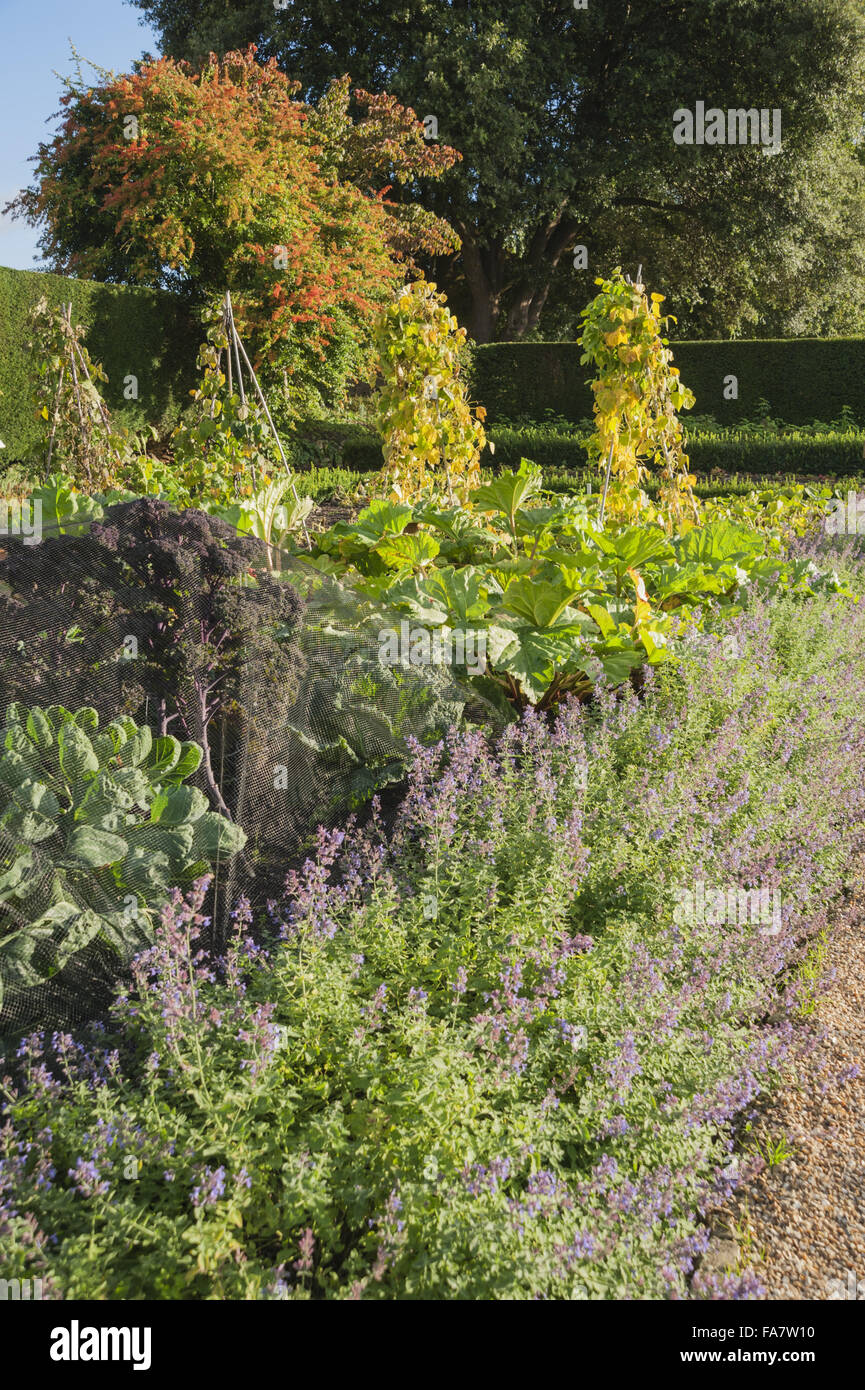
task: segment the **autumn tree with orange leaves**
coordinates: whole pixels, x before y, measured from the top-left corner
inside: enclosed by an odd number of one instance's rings
[[[271,386],[284,381],[296,403],[338,396],[345,381],[369,374],[370,323],[410,270],[415,252],[442,254],[457,249],[459,240],[443,220],[399,201],[399,190],[420,178],[438,178],[458,157],[455,151],[426,143],[418,117],[388,96],[355,92],[361,119],[350,119],[348,78],[335,82],[315,108],[296,99],[298,84],[289,81],[273,61],[260,65],[252,47],[193,66],[165,58],[142,64],[139,72],[118,76],[100,71],[94,84],[69,83],[56,136],[38,147],[35,182],[14,201],[13,212],[42,228],[40,247],[50,268],[63,274],[181,291],[198,305],[230,289],[238,325],[264,378]]]

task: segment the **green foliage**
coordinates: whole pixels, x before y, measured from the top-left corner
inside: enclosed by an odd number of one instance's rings
[[[459,240],[441,218],[401,216],[383,198],[394,167],[397,183],[439,177],[456,159],[456,152],[424,142],[422,124],[392,97],[367,95],[368,115],[357,132],[347,114],[348,78],[336,84],[326,110],[313,110],[297,97],[299,84],[281,73],[274,62],[257,63],[255,44],[238,51],[207,52],[198,66],[145,56],[132,73],[119,75],[99,69],[89,81],[80,70],[68,81],[57,131],[37,148],[34,183],[18,195],[12,210],[43,230],[39,243],[53,269],[158,288],[178,288],[195,304],[226,290],[232,291],[252,359],[268,389],[280,384],[286,400],[307,407],[342,401],[348,382],[368,375],[370,328],[401,272],[395,261],[418,249],[448,252]]]
[[[493,481],[477,489],[472,498],[472,506],[480,512],[502,517],[506,521],[515,545],[517,541],[516,526],[517,512],[523,509],[524,504],[537,495],[541,489],[542,479],[541,471],[523,460],[518,473],[504,473]]]
[[[28,320],[33,309],[43,297],[55,309],[71,301],[74,323],[85,326],[90,356],[104,364],[109,379],[101,384],[108,409],[117,426],[136,433],[152,423],[163,435],[177,422],[187,394],[197,340],[194,322],[184,302],[171,294],[0,267],[0,334],[4,344],[0,360],[0,433],[6,445],[2,465],[38,458],[43,454],[45,430],[34,409],[35,362],[27,345],[33,336]],[[124,399],[124,378],[131,374],[137,378],[138,399]]]
[[[614,532],[597,528],[597,498],[541,493],[539,471],[525,462],[518,473],[504,473],[472,494],[470,509],[373,503],[353,522],[342,522],[314,538],[313,562],[338,579],[343,574],[357,614],[375,631],[398,630],[404,619],[444,638],[463,636],[462,653],[483,648],[483,661],[457,660],[460,676],[502,713],[531,704],[553,707],[570,691],[588,699],[599,684],[619,685],[644,665],[659,666],[679,658],[678,637],[690,623],[718,631],[757,592],[848,592],[834,573],[823,575],[813,564],[785,559],[784,542],[819,523],[830,493],[794,488],[720,499],[709,506],[703,525],[669,538],[659,524],[645,524]]]
[[[291,639],[301,605],[291,584],[277,581],[267,570],[265,547],[251,536],[241,536],[219,519],[192,508],[178,512],[157,498],[91,503],[86,510],[66,512],[70,499],[58,490],[55,503],[63,510],[62,534],[31,547],[10,539],[0,554],[0,688],[7,702],[26,700],[37,687],[45,703],[84,704],[98,698],[102,708],[136,713],[147,724],[147,708],[159,712],[159,733],[178,732],[204,749],[200,778],[215,807],[241,823],[245,781],[234,775],[239,762],[232,750],[245,743],[245,712],[265,688],[271,714],[291,701],[299,673]]]
[[[692,472],[704,476],[718,470],[729,475],[738,473],[783,476],[787,474],[852,476],[862,472],[865,452],[865,430],[847,430],[838,423],[818,421],[810,425],[769,430],[757,425],[720,427],[715,420],[688,418],[687,446]],[[518,470],[522,458],[529,458],[543,469],[548,486],[552,473],[561,473],[571,492],[590,483],[597,489],[597,475],[588,472],[586,447],[592,431],[591,422],[557,422],[515,425],[502,423],[486,430],[488,444],[481,458],[482,471],[496,468]],[[381,446],[377,437],[363,426],[319,423],[303,426],[304,434],[292,441],[293,458],[306,457],[314,468],[318,459],[328,459],[330,467],[356,470],[355,477],[381,468]],[[648,478],[644,488],[651,494],[656,485]]]
[[[460,150],[464,158],[440,187],[421,187],[416,200],[447,218],[462,236],[462,257],[435,272],[458,315],[479,343],[574,325],[596,274],[615,264],[643,265],[652,283],[675,289],[693,335],[740,336],[762,320],[770,334],[855,331],[862,322],[865,229],[860,140],[865,34],[858,0],[703,0],[686,6],[659,6],[655,0],[574,8],[570,0],[528,6],[515,0],[443,5],[436,0],[408,0],[398,8],[337,6],[329,0],[253,0],[227,7],[223,0],[136,0],[173,55],[193,59],[253,41],[317,96],[335,74],[350,73],[354,83],[390,92],[439,118],[439,138]],[[672,112],[705,99],[721,108],[783,108],[783,148],[772,159],[750,146],[675,145],[672,138]],[[588,247],[588,270],[574,269],[573,248]]]
[[[312,498],[295,496],[291,493],[292,479],[283,477],[274,482],[267,483],[251,496],[229,506],[211,506],[209,510],[232,526],[239,534],[252,536],[264,542],[272,564],[271,547],[279,548],[286,545],[290,536],[302,529],[314,505]]]
[[[381,631],[375,627],[372,607],[350,582],[342,582],[348,566],[313,534],[313,551],[302,550],[303,565],[290,576],[305,601],[305,621],[296,639],[304,674],[286,724],[293,738],[292,757],[296,767],[310,766],[321,796],[315,813],[321,822],[332,818],[335,810],[367,801],[375,792],[404,778],[408,758],[407,735],[428,742],[459,723],[471,692],[455,673],[437,666],[417,672],[381,661]],[[338,524],[332,531],[363,568],[387,572],[386,560],[399,572],[425,572],[439,551],[437,541],[429,534],[405,535],[412,508],[375,499],[352,526]]]
[[[213,301],[202,313],[207,338],[198,351],[198,366],[202,373],[201,384],[191,393],[196,404],[192,419],[185,419],[173,434],[173,474],[176,501],[225,503],[232,498],[250,498],[270,482],[270,475],[281,467],[276,439],[257,395],[241,393],[236,381],[229,382],[233,349],[225,319],[224,300]],[[252,394],[252,386],[247,372],[247,386]]]
[[[375,341],[378,367],[384,382],[377,400],[378,420],[383,440],[384,461],[383,485],[397,501],[413,501],[426,494],[445,497],[452,504],[465,501],[479,480],[479,457],[485,443],[482,408],[472,411],[460,372],[465,333],[434,285],[421,280],[407,284],[382,314],[376,326]]]
[[[338,602],[317,603],[312,594],[308,606],[311,621],[298,638],[306,673],[303,687],[285,725],[293,767],[310,766],[314,771],[316,804],[306,812],[312,823],[322,823],[368,802],[376,794],[405,779],[409,755],[406,736],[430,743],[461,721],[467,696],[445,669],[429,669],[421,679],[408,679],[403,671],[382,666],[366,632],[357,630],[356,610],[350,614],[351,627],[340,628],[332,621],[338,613]],[[322,629],[316,620],[320,613],[327,643],[320,641]],[[335,647],[340,657],[336,668],[333,659]]]
[[[693,471],[848,473],[861,469],[863,438],[824,424],[814,436],[805,426],[839,420],[845,407],[865,426],[865,402],[857,397],[857,383],[865,380],[865,339],[673,342],[672,349],[707,424],[689,419],[688,450]],[[115,425],[137,433],[152,423],[163,437],[177,426],[188,397],[199,333],[186,304],[178,296],[0,267],[0,324],[5,344],[0,366],[0,436],[6,444],[0,467],[39,457],[46,434],[33,409],[34,362],[27,348],[29,312],[43,295],[56,307],[71,300],[74,320],[85,325],[91,356],[105,365],[109,379],[101,387]],[[583,466],[586,456],[578,435],[542,423],[547,413],[576,425],[592,416],[592,397],[576,343],[502,343],[473,349],[467,376],[471,396],[484,406],[493,425],[485,430],[496,452],[484,451],[481,464],[517,468],[521,457],[529,457],[546,469]],[[372,429],[359,423],[309,418],[297,421],[293,432],[282,418],[297,466],[332,466],[376,472],[382,465],[381,441]],[[771,402],[770,413],[796,425],[798,431],[767,429],[755,410],[762,396]],[[738,377],[739,400],[723,400],[724,379],[729,373]],[[138,378],[139,399],[124,400],[124,377],[131,372]],[[170,469],[150,458],[150,475],[169,477]],[[143,473],[135,485],[134,461],[127,485],[150,491]],[[516,429],[506,422],[520,419],[533,422]],[[747,429],[745,433],[728,435],[727,426]]]
[[[84,327],[73,322],[70,303],[63,309],[52,308],[44,296],[34,307],[29,321],[34,337],[29,346],[34,358],[38,418],[45,424],[45,468],[59,470],[72,485],[92,491],[104,491],[121,482],[129,471],[147,472],[146,442],[113,424],[100,388],[108,379],[100,363],[93,362],[83,342]]]
[[[381,438],[372,427],[357,422],[340,420],[303,419],[296,422],[290,437],[291,453],[299,469],[312,470],[325,468],[377,472],[381,469],[383,460]]]
[[[691,421],[687,437],[688,456],[692,472],[703,477],[717,471],[727,475],[739,473],[772,475],[851,476],[862,472],[865,449],[865,432],[842,431],[827,425],[820,434],[808,429],[789,428],[784,432],[694,427]],[[597,490],[597,474],[586,469],[589,429],[525,425],[521,427],[499,426],[488,431],[488,437],[495,445],[495,464],[504,468],[517,468],[522,457],[530,458],[543,468],[548,485],[553,474],[560,474],[570,490],[589,484]],[[652,495],[652,479],[646,479],[643,488]],[[493,466],[492,456],[481,460],[486,467]]]
[[[847,406],[860,426],[865,426],[865,339],[858,337],[835,338],[749,339],[714,341],[670,340],[677,364],[695,396],[696,411],[713,417],[721,428],[756,419],[759,400],[771,402],[771,413],[796,426],[836,419]],[[473,396],[484,405],[493,431],[505,420],[541,423],[550,414],[573,423],[591,418],[593,399],[577,341],[557,342],[499,343],[474,348],[470,375]],[[737,377],[738,399],[724,399],[726,377]]]
[[[154,918],[173,886],[190,883],[218,859],[226,860],[244,846],[245,832],[209,809],[203,792],[183,784],[202,762],[200,746],[168,736],[154,738],[150,729],[123,715],[100,731],[97,710],[9,705],[0,737],[0,985],[0,1009],[4,991],[28,990],[61,971],[73,956],[98,940],[123,956],[152,937]]]
[[[642,283],[633,283],[617,269],[610,280],[599,279],[600,292],[583,312],[582,363],[593,362],[598,374],[593,384],[595,433],[587,446],[590,458],[605,476],[603,506],[613,517],[633,521],[659,516],[669,533],[681,527],[686,517],[691,521],[698,519],[678,412],[694,405],[694,394],[681,383],[664,331],[671,320],[660,315],[661,294],[652,294],[650,303]],[[656,513],[641,486],[654,466],[660,481],[660,506]]]
[[[569,708],[556,725],[531,716],[493,750],[476,734],[421,753],[393,839],[358,830],[321,836],[317,859],[290,877],[285,897],[271,906],[274,938],[262,953],[241,911],[223,969],[198,957],[202,893],[174,906],[154,951],[140,964],[135,994],[121,993],[106,1036],[17,1039],[6,1054],[0,1148],[4,1171],[4,1276],[44,1276],[46,1298],[93,1300],[618,1300],[699,1298],[700,1275],[689,1281],[706,1206],[731,1187],[730,1138],[741,1109],[789,1078],[795,1034],[797,940],[822,922],[862,829],[862,629],[831,599],[804,606],[783,598],[740,627],[746,658],[731,668],[693,656],[638,700],[611,703],[595,717]],[[728,882],[732,861],[759,880],[769,857],[791,916],[780,938],[763,936],[752,925],[674,920],[677,886]],[[836,698],[825,700],[825,671],[838,672]]]
[[[800,1018],[808,1018],[813,1016],[817,1008],[820,986],[825,977],[826,967],[829,951],[829,937],[825,928],[818,932],[816,938],[810,945],[796,972],[797,978],[803,985],[803,994],[798,1013]]]

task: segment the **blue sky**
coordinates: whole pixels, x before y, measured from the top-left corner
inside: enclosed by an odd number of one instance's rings
[[[33,167],[27,160],[55,126],[49,119],[58,109],[63,88],[54,72],[70,76],[74,70],[69,38],[81,56],[116,72],[129,71],[132,61],[146,51],[157,53],[158,45],[152,30],[139,22],[140,11],[119,0],[17,0],[0,0],[0,32],[4,36],[0,51],[0,209],[32,178]],[[0,266],[25,269],[37,268],[37,231],[21,221],[0,216]]]

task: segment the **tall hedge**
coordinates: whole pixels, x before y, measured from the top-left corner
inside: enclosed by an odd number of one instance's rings
[[[671,344],[683,380],[696,393],[695,413],[714,416],[722,427],[755,417],[757,404],[762,398],[770,403],[773,416],[792,424],[834,420],[845,405],[851,408],[858,423],[865,426],[865,338],[811,339],[774,340],[686,341]],[[573,343],[502,343],[475,347],[471,364],[473,398],[486,407],[490,425],[502,420],[542,420],[547,412],[575,421],[591,417],[593,400],[589,384],[590,368],[580,365],[580,346]],[[737,377],[738,399],[724,400],[725,377]]]
[[[150,422],[165,433],[175,424],[196,380],[196,356],[202,330],[183,300],[173,295],[0,267],[0,438],[7,444],[0,465],[32,457],[42,439],[33,404],[28,319],[29,310],[43,293],[56,305],[72,299],[74,319],[87,325],[87,348],[109,375],[105,396],[118,422],[137,429]],[[846,404],[860,425],[865,426],[865,339],[803,339],[682,342],[672,344],[683,379],[696,395],[695,413],[714,416],[722,427],[755,417],[758,400],[768,400],[774,416],[794,425],[835,419]],[[592,395],[577,343],[503,343],[475,347],[471,358],[472,397],[487,408],[490,426],[504,419],[542,421],[549,412],[575,422],[592,417]],[[380,443],[361,428],[337,430],[338,440],[332,440],[341,467],[380,468]],[[721,464],[721,455],[736,467],[748,467],[754,444],[740,442],[734,460],[727,445],[701,452],[695,444],[692,462],[699,470]],[[584,451],[571,440],[531,442],[544,452],[549,466],[578,466]],[[821,472],[826,451],[802,444],[784,465]],[[734,374],[738,381],[738,400],[724,400],[724,380]],[[124,377],[137,376],[138,399],[124,400]],[[507,463],[524,442],[502,439]],[[843,467],[853,467],[854,446],[847,446]],[[779,462],[789,448],[775,447]],[[772,469],[774,460],[764,459],[762,465]]]
[[[33,457],[42,437],[32,397],[32,362],[26,345],[31,336],[28,321],[29,310],[43,295],[56,306],[72,299],[73,319],[87,326],[86,344],[92,358],[100,362],[109,377],[104,396],[118,423],[136,429],[150,423],[165,431],[175,424],[196,380],[196,356],[202,329],[180,298],[162,292],[114,286],[35,271],[21,271],[0,267],[0,437],[6,446],[0,465]],[[137,377],[138,399],[124,400],[124,377]]]

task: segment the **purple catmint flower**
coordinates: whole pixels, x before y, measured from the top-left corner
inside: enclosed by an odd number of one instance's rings
[[[106,1195],[110,1190],[110,1183],[102,1177],[94,1161],[80,1158],[76,1161],[75,1167],[68,1170],[68,1176],[74,1179],[73,1188],[81,1197],[91,1198],[101,1195]]]
[[[294,1263],[294,1268],[301,1274],[312,1272],[315,1247],[315,1237],[311,1228],[307,1228],[299,1240],[300,1257]]]
[[[209,1167],[205,1167],[200,1177],[198,1185],[192,1190],[191,1199],[193,1206],[197,1208],[214,1204],[224,1195],[225,1189],[226,1171],[223,1165],[213,1170]]]

